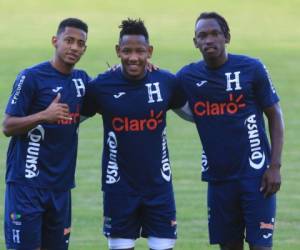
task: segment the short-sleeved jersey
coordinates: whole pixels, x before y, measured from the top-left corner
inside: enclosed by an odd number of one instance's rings
[[[172,74],[162,70],[151,72],[147,72],[143,79],[136,81],[130,80],[124,77],[121,68],[116,71],[104,73],[88,84],[86,97],[87,103],[84,104],[83,112],[90,116],[96,112],[101,113],[104,127],[102,166],[102,190],[106,192],[143,193],[151,193],[160,192],[172,189],[171,169],[167,144],[166,127],[166,114],[167,110],[181,107],[185,103],[185,99],[182,95],[182,91],[178,89],[176,78]]]
[[[22,117],[27,116],[45,110],[59,93],[61,94],[60,102],[68,104],[72,120],[60,120],[54,124],[41,123],[27,133],[17,136],[13,136],[9,144],[7,155],[7,164],[6,181],[20,183],[29,186],[54,190],[66,190],[74,187],[74,177],[77,153],[78,135],[78,129],[80,118],[80,112],[85,92],[85,85],[89,80],[88,74],[81,70],[73,70],[71,74],[65,75],[59,72],[48,62],[44,62],[30,68],[26,69],[19,74],[14,84],[13,89],[6,108],[6,114],[11,116]]]
[[[279,100],[265,66],[258,60],[246,56],[229,54],[226,63],[217,69],[210,69],[204,61],[193,63],[182,68],[177,74],[179,81],[187,96],[190,108],[191,108],[203,148],[202,163],[202,178],[206,181],[216,181],[231,180],[239,178],[248,178],[260,176],[263,174],[270,161],[270,149],[264,124],[263,113],[263,109],[272,106]]]

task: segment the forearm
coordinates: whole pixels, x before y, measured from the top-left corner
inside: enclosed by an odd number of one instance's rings
[[[173,109],[174,112],[180,117],[185,120],[190,122],[194,122],[194,120],[192,112],[189,107],[188,103],[185,104],[185,105],[178,109]]]
[[[281,157],[283,148],[284,138],[284,124],[280,107],[278,105],[276,109],[272,114],[272,115],[267,116],[268,118],[269,129],[271,145],[271,159],[270,166],[273,167],[280,167],[281,165]]]
[[[43,111],[38,113],[37,113],[24,117],[20,117],[10,116],[6,115],[4,120],[3,123],[3,133],[8,137],[27,133],[30,130],[35,127],[40,123],[45,121],[44,115]]]
[[[278,122],[271,124],[269,124],[270,137],[271,143],[271,160],[270,165],[272,166],[276,166],[280,167],[281,165],[281,157],[283,146],[283,140],[284,136],[283,127],[283,122],[281,123],[276,123]]]

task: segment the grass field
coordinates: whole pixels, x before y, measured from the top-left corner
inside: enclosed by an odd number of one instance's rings
[[[118,62],[113,49],[118,37],[118,26],[121,20],[127,17],[140,17],[144,19],[149,30],[151,41],[155,48],[153,62],[174,72],[187,63],[199,59],[199,53],[193,46],[192,41],[194,21],[200,12],[210,10],[218,11],[226,17],[231,27],[232,41],[229,47],[229,52],[246,54],[261,58],[268,67],[278,92],[281,97],[281,104],[284,112],[286,131],[282,173],[283,185],[278,197],[278,214],[274,245],[274,250],[300,250],[300,173],[299,169],[300,159],[300,119],[296,116],[300,110],[299,66],[300,62],[300,21],[299,17],[300,1],[296,0],[283,1],[279,0],[230,0],[226,1],[180,0],[149,1],[127,0],[60,0],[43,1],[31,0],[0,0],[0,114],[4,113],[5,106],[16,74],[25,67],[51,58],[53,53],[49,40],[55,32],[60,19],[71,16],[78,17],[87,21],[90,26],[88,49],[86,54],[78,66],[85,69],[93,76],[106,69],[106,62],[113,64]],[[173,174],[178,214],[179,235],[176,250],[195,250],[218,249],[208,244],[206,210],[206,184],[200,181],[200,144],[194,126],[181,120],[170,113],[168,119],[168,137],[173,168]],[[102,145],[102,133],[100,117],[89,119],[81,126],[77,174],[77,188],[73,190],[73,224],[70,250],[97,250],[107,249],[105,238],[101,235],[102,219],[102,195],[100,191],[100,164]],[[5,162],[8,139],[0,134],[0,180],[0,220],[3,221],[3,211]],[[5,249],[2,225],[0,231],[0,249]],[[136,249],[147,249],[145,240],[139,240]]]

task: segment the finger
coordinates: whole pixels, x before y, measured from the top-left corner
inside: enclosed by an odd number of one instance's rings
[[[278,192],[280,188],[280,185],[281,184],[277,183],[273,185],[273,191],[272,189],[273,193],[274,193]]]
[[[60,103],[58,105],[57,103],[57,107],[60,109],[67,110],[69,111],[69,105],[68,104]]]
[[[148,63],[146,67],[147,69],[147,71],[152,72],[152,65]]]
[[[159,66],[155,65],[153,65],[153,69],[155,70],[159,70]]]
[[[266,198],[273,194],[273,185],[269,183],[270,184],[267,184],[265,189],[264,196]]]
[[[61,95],[59,92],[52,102],[53,103],[59,103],[61,96]]]
[[[265,190],[266,186],[266,181],[264,177],[262,179],[260,190],[260,192],[263,192]]]
[[[59,115],[59,117],[57,118],[64,120],[72,120],[72,119],[71,115],[70,117],[68,113],[66,113]]]
[[[70,113],[69,112],[69,106],[67,105],[62,105],[59,107],[62,111]]]

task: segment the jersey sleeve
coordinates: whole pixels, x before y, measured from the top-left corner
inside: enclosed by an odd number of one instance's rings
[[[82,108],[80,113],[82,116],[86,116],[89,117],[94,116],[97,112],[97,107],[96,103],[95,90],[94,91],[95,86],[95,82],[92,80],[86,84],[86,93],[84,97]]]
[[[271,106],[279,101],[279,98],[274,87],[269,73],[266,67],[260,62],[257,63],[255,74],[254,89],[255,97],[261,107],[262,108],[266,108]]]
[[[170,105],[170,109],[176,109],[180,108],[185,105],[185,104],[187,101],[187,99],[183,89],[182,90],[182,86],[180,84],[179,78],[175,77],[177,78],[174,78],[172,86],[172,91],[173,95],[172,96]]]
[[[35,93],[35,82],[31,72],[25,70],[18,75],[13,85],[13,88],[9,99],[7,104],[5,113],[11,116],[16,116],[20,117],[29,115],[30,110],[30,106],[34,97]]]

